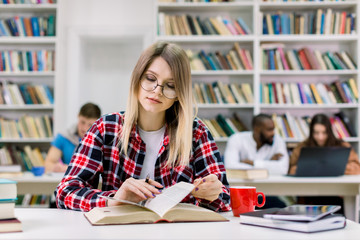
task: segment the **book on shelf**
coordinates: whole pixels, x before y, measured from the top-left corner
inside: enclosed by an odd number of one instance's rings
[[[122,205],[98,208],[97,207],[84,214],[88,221],[93,225],[123,224],[142,223],[174,222],[221,221],[229,221],[219,214],[211,210],[196,206],[192,204],[180,203],[195,187],[192,183],[180,182],[168,188],[167,188],[154,198],[146,200],[140,204],[121,200],[115,200],[120,202],[123,203]],[[105,198],[114,200],[113,198],[105,197]]]
[[[228,17],[219,15],[215,16],[194,16],[187,14],[176,15],[170,14],[163,12],[159,12],[158,16],[157,27],[159,36],[168,35],[217,35],[228,36],[235,35],[233,36],[251,34],[251,30],[245,22],[241,17],[233,18]]]
[[[320,34],[324,35],[335,34],[351,34],[356,32],[355,27],[353,23],[355,19],[355,14],[347,11],[340,11],[330,8],[325,9],[317,9],[312,11],[300,12],[277,12],[275,13],[261,12],[262,28],[262,34],[266,35],[291,34]]]
[[[262,54],[263,55],[262,68],[268,70],[280,70],[278,66],[282,66],[286,70],[285,66],[289,66],[289,70],[320,70],[341,70],[345,69],[352,70],[356,69],[357,67],[353,60],[351,60],[351,56],[345,51],[336,51],[334,52],[330,51],[326,51],[322,53],[317,49],[313,51],[307,47],[298,49],[290,49],[284,50],[284,45],[279,43],[274,43],[270,44],[266,43],[265,44],[261,44]],[[283,53],[285,53],[285,58],[282,57]]]
[[[226,169],[226,174],[228,179],[239,179],[237,178],[244,179],[249,179],[247,180],[256,179],[263,179],[268,178],[269,174],[267,169],[255,168],[251,168],[249,169]]]
[[[243,224],[271,228],[285,230],[300,232],[309,233],[324,231],[339,229],[345,228],[346,224],[346,219],[343,215],[337,214],[330,214],[318,220],[314,221],[303,221],[281,220],[270,219],[263,216],[266,214],[273,214],[280,210],[280,208],[270,208],[268,209],[262,210],[240,214],[240,223]]]

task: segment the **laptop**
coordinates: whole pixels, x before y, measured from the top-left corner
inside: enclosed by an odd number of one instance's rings
[[[302,177],[322,177],[339,176],[344,175],[345,170],[351,148],[339,147],[304,147],[301,151],[298,161],[295,176]]]

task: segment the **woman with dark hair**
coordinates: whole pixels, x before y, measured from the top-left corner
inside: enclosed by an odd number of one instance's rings
[[[352,146],[348,143],[336,138],[332,130],[331,123],[329,119],[325,114],[321,114],[314,115],[310,124],[310,130],[309,137],[304,141],[297,146],[293,151],[290,157],[290,163],[289,174],[293,175],[295,174],[298,160],[302,147],[318,147],[333,146],[350,147]],[[358,156],[354,149],[351,149],[347,165],[344,174],[353,175],[360,174],[360,165]]]

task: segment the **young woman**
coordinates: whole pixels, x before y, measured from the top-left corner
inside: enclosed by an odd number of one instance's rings
[[[331,124],[329,119],[326,115],[322,114],[316,114],[312,119],[310,126],[310,133],[308,139],[298,145],[293,151],[290,158],[290,165],[289,174],[295,174],[296,170],[297,162],[302,148],[306,146],[316,146],[320,147],[329,146],[335,146],[350,147],[352,146],[348,143],[336,138],[333,134]],[[345,173],[351,175],[360,174],[360,165],[358,155],[352,148],[351,150],[346,168]]]
[[[59,208],[87,211],[95,207],[111,206],[119,203],[112,201],[107,202],[98,195],[111,196],[119,199],[137,202],[154,197],[161,192],[157,188],[168,187],[178,182],[183,181],[193,183],[197,186],[183,201],[206,207],[216,211],[229,211],[229,191],[224,168],[218,149],[209,131],[201,121],[193,116],[192,88],[190,68],[189,62],[185,52],[177,45],[159,41],[151,46],[142,53],[132,73],[130,89],[126,112],[106,115],[97,120],[81,141],[74,154],[64,177],[56,190],[56,201]],[[102,181],[102,190],[96,189],[101,175]],[[150,178],[149,182],[143,181],[149,174]]]

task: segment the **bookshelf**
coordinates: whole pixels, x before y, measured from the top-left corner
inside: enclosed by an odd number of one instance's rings
[[[5,35],[0,29],[0,52],[18,52],[20,56],[17,61],[10,57],[11,68],[5,68],[6,62],[0,70],[0,82],[4,90],[4,83],[10,83],[15,85],[19,88],[20,85],[29,86],[45,86],[49,88],[52,99],[54,99],[55,81],[56,76],[55,65],[55,53],[57,42],[56,22],[58,5],[55,1],[47,1],[52,3],[37,3],[37,1],[25,1],[26,3],[20,3],[20,1],[10,4],[0,3],[0,19],[2,24],[6,24],[6,20],[14,19],[19,35],[14,37],[12,29],[5,25],[9,34]],[[40,101],[40,97],[44,97],[48,100],[51,98],[47,95],[37,95],[41,93],[35,92],[38,103],[31,103],[25,100],[25,104],[17,102],[5,102],[0,105],[0,118],[12,121],[19,124],[20,118],[26,115],[35,118],[39,118],[47,116],[49,121],[49,135],[46,136],[24,135],[20,127],[16,125],[21,137],[8,136],[4,136],[4,128],[1,129],[2,133],[0,136],[0,147],[6,146],[10,148],[14,146],[19,150],[24,151],[24,147],[28,145],[33,149],[38,147],[44,156],[50,146],[53,134],[53,117],[55,109],[53,101],[49,102]],[[25,27],[25,19],[29,19],[31,31]],[[23,91],[20,91],[20,98],[25,99]],[[40,125],[35,125],[35,131],[39,132]],[[26,58],[21,56],[28,53],[32,57]],[[38,32],[33,24],[38,24]],[[24,167],[24,163],[18,163]],[[20,19],[16,23],[16,18]],[[41,126],[46,128],[44,124]]]
[[[219,114],[230,117],[235,111],[239,114],[246,125],[250,128],[252,117],[258,113],[279,114],[284,114],[288,112],[297,117],[306,116],[312,116],[317,113],[325,113],[331,116],[337,112],[342,111],[350,118],[350,122],[356,132],[356,136],[344,138],[358,151],[360,142],[359,135],[359,103],[307,104],[265,104],[261,102],[261,96],[260,88],[261,84],[272,82],[289,83],[318,83],[329,84],[335,80],[344,81],[353,78],[359,92],[359,67],[353,70],[349,69],[333,70],[329,69],[307,70],[267,70],[262,67],[262,44],[278,43],[283,44],[285,49],[299,49],[305,47],[322,52],[331,51],[345,51],[351,56],[355,63],[359,64],[359,16],[360,2],[351,0],[315,2],[304,1],[294,2],[251,0],[237,0],[229,2],[187,2],[183,1],[173,2],[156,1],[155,20],[156,26],[155,39],[173,42],[182,46],[185,50],[190,49],[194,52],[201,50],[208,52],[217,50],[221,52],[228,51],[236,41],[242,48],[250,50],[253,62],[253,70],[214,70],[192,71],[193,82],[200,82],[211,83],[215,81],[221,81],[225,83],[250,83],[252,87],[254,102],[250,104],[198,104],[198,117],[203,118],[212,118]],[[268,14],[284,13],[288,14],[293,13],[308,16],[316,13],[319,8],[325,12],[330,8],[333,13],[344,11],[355,16],[354,32],[347,34],[280,34],[275,35],[263,34],[263,17]],[[198,16],[202,19],[220,15],[231,19],[241,17],[251,30],[251,35],[165,35],[161,29],[161,20],[158,13],[168,15],[185,15]],[[226,146],[227,138],[215,138],[222,154]],[[284,138],[289,146],[304,140],[297,138]]]

